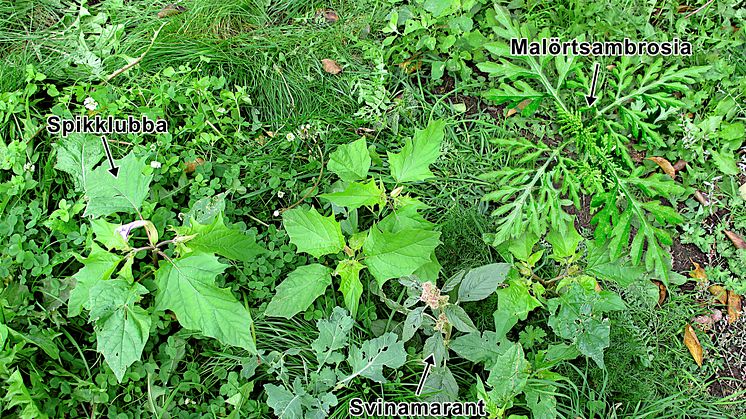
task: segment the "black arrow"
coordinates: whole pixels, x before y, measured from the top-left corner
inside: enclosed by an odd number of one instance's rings
[[[416,395],[419,396],[423,389],[426,380],[429,374],[432,367],[435,363],[435,359],[433,354],[431,354],[422,361],[425,365],[422,376],[419,382],[418,386],[416,390]]]
[[[109,146],[108,142],[105,136],[101,137],[106,156],[110,167],[108,170],[111,175],[116,178],[118,175],[119,167],[115,165]]]
[[[585,98],[589,107],[593,105],[597,99],[597,95],[596,97],[595,94],[600,66],[600,63],[594,63],[594,74],[593,76],[589,95],[585,96]]]

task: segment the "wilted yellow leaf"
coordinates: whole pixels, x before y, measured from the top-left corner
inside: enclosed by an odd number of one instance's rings
[[[686,324],[684,332],[684,344],[689,350],[696,363],[701,367],[703,362],[703,351],[702,347],[694,330],[690,324]]]
[[[741,296],[737,294],[732,291],[728,291],[727,307],[728,315],[728,323],[731,324],[738,320],[742,307],[742,301]]]
[[[707,276],[704,269],[696,262],[692,262],[695,268],[694,270],[690,271],[690,276],[695,279],[700,280],[706,280]]]
[[[719,285],[713,285],[708,288],[709,292],[715,296],[716,300],[718,300],[723,305],[727,304],[728,296],[728,294],[726,290],[723,286]]]
[[[667,159],[660,157],[648,157],[647,159],[652,161],[659,165],[663,171],[667,174],[672,178],[675,178],[676,174],[676,171],[672,165]]]
[[[321,61],[324,71],[330,74],[334,75],[339,74],[342,70],[342,69],[338,64],[337,62],[331,59],[322,59]]]
[[[667,296],[667,289],[665,285],[660,281],[656,280],[651,281],[658,287],[659,291],[658,305],[661,306],[664,302]]]

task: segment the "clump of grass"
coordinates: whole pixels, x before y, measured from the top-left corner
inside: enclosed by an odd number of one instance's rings
[[[475,207],[466,207],[458,202],[448,209],[440,222],[441,240],[443,244],[436,249],[437,256],[443,267],[443,274],[447,277],[462,269],[467,269],[483,265],[493,261],[493,255],[490,247],[482,239],[483,234],[489,232],[490,219]]]

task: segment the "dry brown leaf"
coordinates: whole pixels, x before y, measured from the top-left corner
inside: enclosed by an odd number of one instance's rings
[[[515,108],[512,108],[508,110],[506,114],[506,117],[510,117],[518,112],[517,111]]]
[[[163,18],[179,14],[185,12],[187,9],[183,6],[175,4],[168,4],[161,9],[157,14],[157,18]]]
[[[410,59],[398,64],[400,68],[406,72],[408,74],[414,73],[420,69],[422,65],[422,61],[413,61],[413,59]]]
[[[662,306],[662,305],[665,300],[667,296],[667,290],[665,285],[660,281],[656,280],[652,280],[653,283],[658,286],[659,292],[658,306]]]
[[[699,191],[697,189],[694,193],[694,197],[698,202],[704,206],[709,206],[710,202],[708,198],[703,194]]]
[[[724,305],[727,304],[728,296],[727,290],[723,286],[719,285],[713,285],[707,288],[711,294],[715,296],[715,299]]]
[[[195,171],[197,167],[203,165],[205,161],[204,160],[204,159],[197,157],[194,161],[188,162],[185,163],[184,173],[191,173]]]
[[[742,301],[741,296],[729,290],[728,293],[727,307],[728,317],[728,323],[731,324],[738,320],[740,316],[741,311],[742,307]]]
[[[690,324],[686,324],[684,332],[684,344],[689,350],[696,363],[701,367],[703,362],[703,350],[698,338],[694,330]]]
[[[333,10],[329,9],[321,9],[317,11],[316,16],[319,17],[323,17],[326,21],[328,23],[334,23],[338,21],[339,17],[337,13]]]
[[[342,69],[338,64],[337,62],[331,59],[322,59],[321,61],[323,69],[327,73],[335,75],[341,73]]]
[[[509,109],[507,113],[506,112],[506,117],[509,117],[519,112],[519,111],[523,111],[523,109],[531,103],[532,99],[525,99],[516,105],[516,107],[514,108]]]
[[[741,237],[737,234],[733,232],[728,230],[724,230],[725,234],[738,249],[746,249],[746,241]]]
[[[676,172],[678,172],[682,170],[686,167],[688,163],[685,161],[681,159],[679,159],[675,164],[674,162],[673,167]]]
[[[707,276],[704,269],[696,262],[692,261],[692,265],[693,264],[695,269],[691,271],[690,272],[690,277],[701,281],[707,279]]]
[[[667,174],[672,178],[675,178],[676,174],[676,170],[667,159],[660,157],[648,157],[647,159],[652,161],[659,165],[663,171]]]
[[[610,71],[614,69],[617,66],[613,64],[610,65],[608,65],[607,64],[606,69]]]

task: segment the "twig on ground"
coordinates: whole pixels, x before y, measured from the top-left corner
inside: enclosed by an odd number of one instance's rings
[[[161,30],[168,22],[164,22],[155,32],[151,41],[151,42],[147,48],[140,56],[130,63],[126,65],[115,71],[111,74],[105,78],[105,82],[109,82],[110,80],[128,70],[136,65],[141,62],[146,55],[150,50],[154,44]]]

